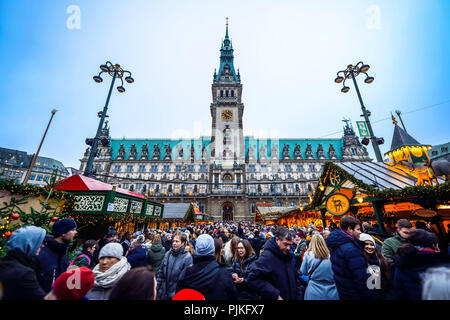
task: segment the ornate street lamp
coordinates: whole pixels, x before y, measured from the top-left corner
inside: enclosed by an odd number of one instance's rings
[[[342,83],[343,85],[341,92],[346,93],[350,90],[350,87],[345,86],[345,80],[352,79],[360,102],[363,113],[362,115],[365,119],[372,143],[377,160],[377,162],[383,162],[380,151],[379,144],[384,144],[384,139],[375,137],[369,120],[370,113],[365,107],[362,100],[357,83],[355,78],[362,73],[366,75],[364,82],[369,84],[374,81],[374,77],[368,76],[367,71],[369,70],[370,66],[361,61],[354,65],[348,65],[346,69],[341,71],[337,72],[337,76],[334,81],[337,83]],[[364,140],[366,146],[369,141]]]
[[[125,78],[126,83],[132,83],[135,81],[131,76],[131,72],[126,70],[122,69],[119,64],[113,64],[108,61],[100,66],[101,72],[97,75],[93,77],[94,81],[98,83],[104,82],[101,76],[102,73],[109,74],[112,78],[111,84],[105,105],[103,111],[97,114],[101,117],[97,132],[97,133],[94,139],[86,139],[86,143],[91,146],[91,149],[84,173],[85,176],[95,176],[95,170],[93,170],[93,165],[94,159],[97,154],[97,150],[99,139],[103,126],[104,121],[107,116],[107,110],[114,85],[116,79],[120,79],[121,85],[117,87],[117,90],[122,93],[125,92],[123,78],[125,74],[129,74]],[[107,145],[107,141],[101,141],[102,145],[105,146]]]

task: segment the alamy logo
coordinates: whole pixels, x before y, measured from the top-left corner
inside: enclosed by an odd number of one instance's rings
[[[81,273],[79,268],[78,268],[67,271],[69,272],[73,272],[73,274],[68,277],[66,281],[66,285],[69,290],[77,289],[81,289]]]
[[[372,290],[375,289],[381,289],[381,278],[380,267],[376,265],[369,265],[367,269],[367,273],[371,274],[370,275],[366,282],[368,289]]]
[[[381,11],[378,5],[371,5],[367,8],[366,12],[370,15],[367,21],[367,27],[372,30],[377,30],[381,29]]]
[[[69,7],[68,5],[66,12],[68,14],[72,14],[67,18],[66,22],[66,25],[69,30],[80,29],[81,29],[81,11],[79,6],[75,5],[70,5]]]

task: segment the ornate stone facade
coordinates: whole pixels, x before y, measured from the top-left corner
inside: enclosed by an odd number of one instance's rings
[[[201,210],[213,216],[217,220],[229,219],[238,220],[253,220],[256,202],[266,202],[284,206],[293,206],[306,201],[316,186],[325,161],[369,161],[367,151],[360,143],[352,128],[347,124],[342,138],[326,139],[258,139],[243,135],[243,118],[242,87],[239,70],[235,71],[233,60],[233,49],[228,34],[228,26],[221,50],[219,71],[214,73],[212,87],[212,102],[210,106],[211,122],[211,136],[194,139],[111,139],[108,127],[103,132],[103,138],[110,140],[110,146],[100,146],[100,152],[94,165],[101,180],[125,188],[148,195],[150,199],[159,202],[197,202]],[[87,151],[81,161],[80,170],[84,170],[89,153]],[[151,157],[148,150],[152,150]]]

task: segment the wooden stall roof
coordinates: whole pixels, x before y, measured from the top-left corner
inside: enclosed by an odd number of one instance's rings
[[[193,208],[192,207],[191,203],[166,203],[164,206],[164,211],[162,219],[177,219],[184,220],[189,210]]]
[[[94,179],[81,175],[74,175],[67,178],[60,180],[56,184],[55,190],[72,191],[110,191],[113,189],[113,185],[105,183],[101,181]],[[116,192],[119,193],[143,199],[146,198],[140,194],[132,192],[128,190],[116,187]]]

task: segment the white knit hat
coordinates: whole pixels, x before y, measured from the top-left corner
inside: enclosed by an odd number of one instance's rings
[[[363,242],[367,241],[371,241],[374,245],[374,246],[376,245],[375,241],[371,235],[365,233],[361,233],[361,236],[360,234],[359,240]]]
[[[101,259],[103,257],[114,257],[120,260],[123,256],[123,248],[121,244],[117,243],[108,243],[101,249],[99,255],[99,259]]]

